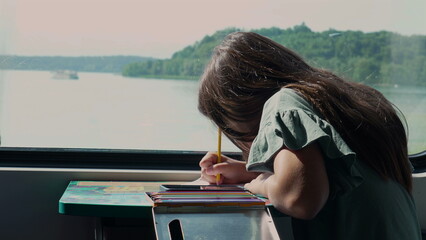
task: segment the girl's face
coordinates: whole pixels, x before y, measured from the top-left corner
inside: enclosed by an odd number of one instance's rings
[[[250,141],[245,141],[233,139],[232,141],[238,148],[242,150],[242,152],[243,160],[247,160],[250,150],[252,143],[254,139],[248,140]],[[239,132],[251,132],[253,124],[249,123],[235,122],[228,122],[228,126],[232,129]]]
[[[252,141],[249,142],[245,141],[238,141],[236,140],[232,142],[240,149],[241,149],[242,153],[242,160],[247,161],[248,159],[249,154],[252,143]]]
[[[252,132],[255,127],[256,126],[260,123],[257,121],[244,122],[228,121],[227,123],[228,127],[235,131],[242,133],[248,133]],[[252,141],[251,139],[250,143]]]
[[[251,147],[252,143],[252,141],[248,142],[244,141],[239,141],[239,142],[238,144],[244,148],[242,149],[247,149],[247,151],[249,151]]]

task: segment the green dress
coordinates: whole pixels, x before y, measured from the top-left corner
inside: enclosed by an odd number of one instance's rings
[[[333,239],[358,240],[381,239],[390,240],[421,240],[421,234],[413,198],[400,184],[390,180],[383,180],[378,174],[365,164],[361,162],[332,126],[315,112],[311,104],[291,89],[283,88],[269,99],[264,105],[259,132],[251,147],[247,167],[248,171],[273,172],[273,163],[276,153],[284,147],[294,150],[300,149],[315,141],[319,144],[324,155],[326,171],[329,179],[330,194],[325,206],[313,220],[299,221],[303,227],[303,233],[307,239],[329,240]]]

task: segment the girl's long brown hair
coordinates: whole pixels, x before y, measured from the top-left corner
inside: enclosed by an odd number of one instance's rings
[[[220,45],[215,48],[211,61],[207,66],[202,77],[199,92],[199,110],[221,128],[231,141],[244,150],[242,142],[251,142],[257,134],[264,102],[283,87],[294,89],[313,105],[315,109],[336,129],[345,141],[357,155],[359,159],[367,164],[385,179],[392,179],[398,182],[411,192],[412,186],[411,169],[408,158],[407,145],[407,138],[404,126],[393,105],[378,91],[362,84],[347,81],[328,71],[311,67],[297,54],[281,45],[267,38],[253,32],[238,32],[228,35]],[[229,123],[239,123],[248,127],[248,131],[242,131],[235,128]]]

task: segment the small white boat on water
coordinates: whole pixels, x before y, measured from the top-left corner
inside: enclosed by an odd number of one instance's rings
[[[79,77],[76,71],[66,70],[57,70],[59,71],[54,71],[53,74],[52,78],[55,79],[66,79],[75,80],[79,79]]]

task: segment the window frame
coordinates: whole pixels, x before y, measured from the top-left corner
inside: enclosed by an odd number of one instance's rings
[[[137,170],[168,170],[195,171],[200,170],[199,162],[206,153],[206,151],[186,151],[164,150],[138,150],[116,149],[97,149],[75,148],[34,148],[12,147],[0,147],[0,167],[44,168],[67,168],[90,169],[115,169],[122,170],[126,169]],[[409,155],[409,159],[414,167],[414,173],[426,172],[426,151]],[[235,152],[223,152],[223,154],[235,159],[241,160],[241,153]]]
[[[186,151],[164,150],[138,150],[116,149],[62,148],[35,148],[13,147],[0,147],[0,167],[14,167],[37,168],[72,168],[95,169],[118,169],[147,170],[200,170],[199,162],[206,153],[205,151]],[[234,152],[222,152],[226,155],[236,159],[241,159],[241,154]]]

